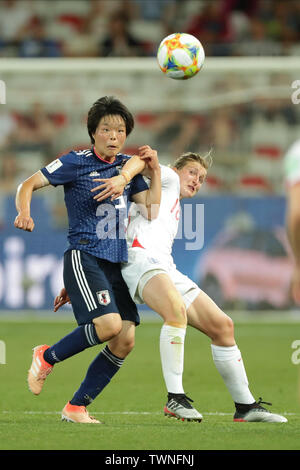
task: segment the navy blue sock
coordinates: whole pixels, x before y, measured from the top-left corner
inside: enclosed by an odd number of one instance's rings
[[[44,352],[44,357],[45,361],[52,365],[56,363],[64,360],[82,351],[87,348],[91,347],[97,344],[101,344],[96,332],[95,325],[92,323],[77,327],[77,328],[60,340]]]
[[[70,402],[72,405],[83,406],[88,406],[101,392],[120,368],[124,361],[111,353],[107,345],[90,365],[84,380]]]

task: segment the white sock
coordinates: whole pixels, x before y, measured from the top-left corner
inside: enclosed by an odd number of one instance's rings
[[[163,375],[168,393],[184,393],[182,381],[184,360],[184,343],[186,331],[186,328],[180,328],[164,324],[161,329],[160,338],[160,352]]]
[[[248,385],[248,381],[246,373],[240,351],[236,345],[231,347],[217,346],[212,344],[211,346],[213,359],[215,364],[225,383],[231,396],[235,403],[248,404],[254,403],[255,400],[250,391]]]

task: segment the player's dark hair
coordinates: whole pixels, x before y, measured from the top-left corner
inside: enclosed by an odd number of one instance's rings
[[[211,155],[210,154],[211,152],[204,156],[201,156],[200,154],[192,152],[186,152],[176,159],[173,165],[172,166],[179,170],[183,168],[187,163],[192,162],[196,162],[198,163],[207,170],[211,165],[212,161]]]
[[[123,119],[125,123],[126,129],[126,135],[129,135],[133,129],[134,125],[134,120],[133,116],[126,106],[122,104],[119,100],[112,96],[105,96],[100,98],[93,104],[88,113],[87,123],[87,127],[88,131],[92,144],[95,142],[93,136],[98,126],[100,121],[104,116],[111,115],[120,115]]]

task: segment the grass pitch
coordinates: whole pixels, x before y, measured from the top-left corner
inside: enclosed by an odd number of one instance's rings
[[[162,377],[159,354],[159,341],[160,323],[145,323],[137,328],[136,346],[110,384],[89,408],[90,413],[102,421],[103,425],[83,425],[61,422],[60,411],[76,390],[84,377],[88,366],[100,348],[94,347],[57,365],[49,377],[40,396],[36,397],[29,392],[26,381],[27,371],[31,363],[33,346],[44,343],[52,344],[75,327],[75,323],[0,321],[0,339],[6,343],[6,364],[0,365],[0,450],[213,450],[300,450],[300,419],[299,366],[292,363],[292,342],[300,338],[300,324],[236,323],[235,329],[237,343],[242,352],[252,393],[257,397],[273,403],[272,410],[285,415],[289,420],[287,424],[233,423],[234,407],[230,396],[212,361],[210,343],[207,337],[189,327],[186,339],[184,385],[187,395],[193,398],[195,407],[204,415],[203,423],[191,423],[165,418],[162,409],[167,397]]]

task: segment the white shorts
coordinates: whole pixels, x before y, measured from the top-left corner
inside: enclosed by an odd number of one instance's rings
[[[138,304],[143,304],[144,302],[142,295],[143,290],[147,282],[153,277],[158,274],[163,273],[168,275],[183,298],[186,308],[187,309],[199,294],[200,290],[196,283],[191,280],[185,275],[178,271],[174,263],[169,263],[161,261],[152,256],[144,248],[130,248],[128,251],[128,263],[124,263],[122,266],[122,275],[128,287],[131,296],[134,302]]]

